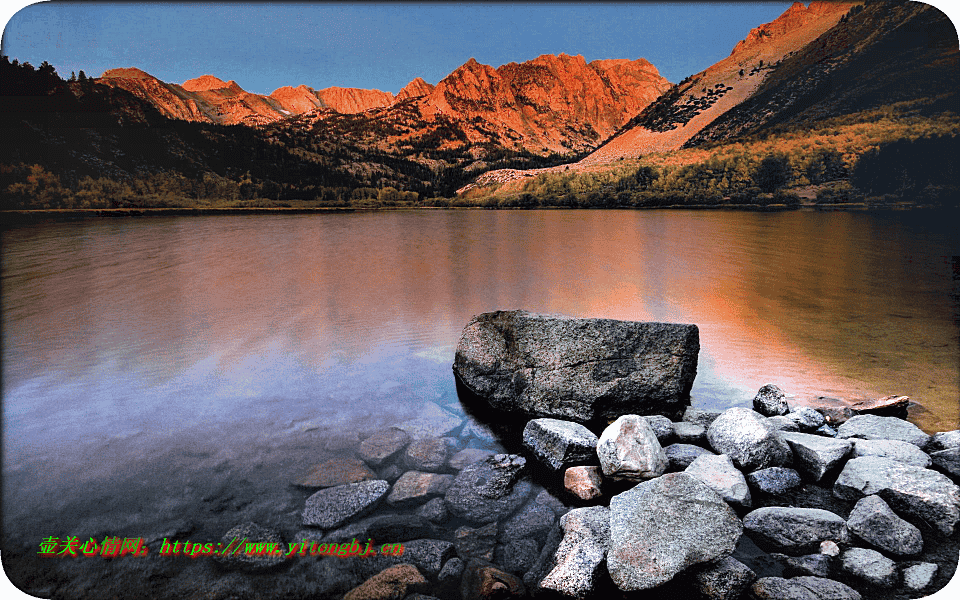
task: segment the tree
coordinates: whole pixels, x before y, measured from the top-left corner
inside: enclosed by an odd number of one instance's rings
[[[773,192],[789,183],[792,179],[792,169],[786,155],[780,154],[767,156],[763,159],[753,175],[753,181],[763,192]]]

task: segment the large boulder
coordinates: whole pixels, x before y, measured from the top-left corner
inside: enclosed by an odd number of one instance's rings
[[[779,431],[770,424],[767,418],[750,409],[742,407],[733,407],[725,411],[709,426],[707,437],[711,447],[718,453],[728,455],[737,467],[747,472],[774,466],[785,466],[793,460],[793,452]]]
[[[922,449],[930,441],[930,436],[910,422],[894,417],[867,415],[855,415],[838,428],[837,438],[858,438],[872,440],[878,439],[899,440],[913,444]]]
[[[461,383],[469,390],[499,410],[523,413],[532,417],[550,417],[584,423],[630,414],[660,414],[675,418],[689,402],[689,394],[696,372],[699,348],[699,331],[696,325],[621,321],[609,319],[586,319],[534,314],[523,311],[499,311],[475,316],[464,329],[456,351],[453,368]]]
[[[883,457],[866,456],[852,459],[847,462],[834,484],[833,493],[839,498],[853,501],[872,494],[878,494],[899,514],[915,524],[923,523],[935,528],[945,535],[951,535],[960,517],[960,488],[944,475],[931,470],[914,466]]]
[[[918,554],[923,550],[922,534],[918,528],[897,516],[882,498],[876,495],[870,495],[859,500],[851,512],[847,522],[848,528],[851,532],[869,544],[889,554],[904,556]]]
[[[671,580],[680,572],[695,565],[721,560],[732,554],[743,531],[742,524],[733,509],[712,489],[697,479],[684,473],[671,473],[639,484],[627,491],[612,497],[610,504],[610,545],[607,555],[607,568],[614,583],[623,591],[650,589]]]

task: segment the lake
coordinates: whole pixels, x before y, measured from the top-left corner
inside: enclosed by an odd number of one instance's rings
[[[4,548],[30,555],[45,536],[180,535],[215,541],[241,516],[298,514],[305,495],[288,485],[320,458],[334,455],[367,433],[416,417],[428,401],[457,411],[457,393],[451,367],[460,331],[473,314],[515,308],[572,316],[695,323],[700,327],[701,353],[691,403],[704,409],[748,406],[759,387],[774,382],[797,404],[815,404],[819,395],[848,401],[897,393],[914,399],[909,418],[928,432],[957,429],[960,412],[957,280],[960,250],[953,217],[934,212],[542,211],[473,210],[106,219],[24,225],[2,232]],[[61,561],[46,590],[75,574]]]

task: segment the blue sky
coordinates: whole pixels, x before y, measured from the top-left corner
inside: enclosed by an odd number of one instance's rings
[[[582,54],[586,60],[642,57],[652,62],[669,81],[676,82],[722,59],[752,28],[776,18],[791,5],[791,1],[734,3],[478,3],[310,3],[288,4],[222,3],[149,3],[45,2],[24,7],[11,17],[3,33],[3,54],[38,65],[46,59],[64,78],[83,69],[88,76],[98,76],[107,68],[138,67],[162,80],[177,83],[206,74],[234,80],[247,91],[268,94],[280,86],[305,84],[316,89],[332,86],[374,88],[395,93],[417,75],[434,84],[470,58],[495,67],[510,62],[522,62],[543,54]]]

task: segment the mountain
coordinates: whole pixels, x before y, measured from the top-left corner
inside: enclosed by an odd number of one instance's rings
[[[246,92],[233,81],[227,82],[208,74],[179,85],[164,82],[136,68],[113,69],[104,73],[96,82],[122,88],[153,104],[161,113],[171,118],[211,123],[259,126],[312,112],[312,123],[332,113],[353,114],[390,109],[408,101],[412,105],[398,108],[391,118],[399,118],[415,129],[455,131],[454,135],[441,141],[447,145],[490,144],[541,154],[581,152],[595,147],[671,86],[647,60],[597,60],[588,64],[582,56],[545,55],[523,63],[510,63],[495,69],[471,59],[434,86],[417,77],[396,95],[378,90],[335,87],[316,90],[304,85],[280,87],[267,97]],[[379,111],[371,119],[383,118]]]
[[[753,96],[778,66],[836,25],[855,4],[836,2],[812,2],[808,7],[797,1],[776,20],[753,29],[746,38],[737,44],[728,57],[701,72],[687,78],[648,106],[611,139],[584,160],[584,164],[606,163],[624,157],[634,157],[649,153],[676,149],[724,114]]]

